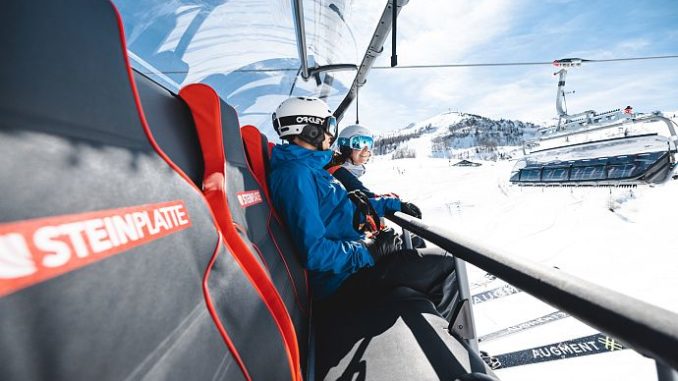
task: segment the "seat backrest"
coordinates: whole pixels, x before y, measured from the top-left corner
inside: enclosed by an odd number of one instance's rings
[[[134,76],[140,98],[142,102],[145,115],[155,139],[160,147],[171,159],[193,182],[196,186],[200,187],[203,179],[204,166],[201,149],[191,112],[185,103],[181,99],[146,76],[134,70]]]
[[[246,125],[241,128],[241,132],[246,156],[253,174],[261,186],[270,204],[270,195],[268,189],[267,175],[269,171],[269,160],[272,147],[272,143],[269,143],[265,135],[261,133],[255,126],[250,125]]]
[[[187,86],[180,91],[180,95],[191,107],[197,126],[205,162],[205,170],[203,188],[207,197],[228,240],[236,251],[246,257],[250,257],[252,253],[259,261],[259,265],[267,271],[280,295],[293,324],[302,362],[306,352],[306,342],[309,318],[310,300],[306,273],[288,236],[270,206],[266,192],[253,175],[246,158],[236,113],[234,109],[219,99],[218,95],[209,86],[201,84]]]
[[[160,150],[148,126],[127,59],[122,24],[113,5],[105,1],[75,0],[67,2],[46,2],[39,5],[18,1],[6,3],[0,16],[0,44],[6,48],[0,66],[0,276],[0,380],[201,379],[251,380],[295,379],[283,336],[260,291],[223,243],[205,199],[190,179]],[[177,145],[189,158],[193,145]]]

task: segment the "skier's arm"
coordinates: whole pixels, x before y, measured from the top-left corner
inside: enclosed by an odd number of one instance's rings
[[[300,248],[303,256],[302,261],[307,269],[315,271],[348,272],[354,272],[361,268],[374,265],[374,261],[365,245],[359,241],[334,241],[326,238],[326,228],[320,216],[318,193],[315,187],[315,181],[309,172],[302,171],[280,180],[284,183],[277,185],[286,190],[285,197],[280,197],[280,192],[274,195],[274,202],[282,214],[295,241]]]
[[[401,210],[401,202],[398,198],[388,197],[377,197],[375,198],[370,198],[370,202],[379,216],[383,217],[387,214],[393,213]]]
[[[346,168],[340,167],[333,174],[334,177],[341,182],[344,187],[347,191],[359,190],[361,191],[370,198],[374,198],[376,195],[372,192],[354,175],[348,170]]]

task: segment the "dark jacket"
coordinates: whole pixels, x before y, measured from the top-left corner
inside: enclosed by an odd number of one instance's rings
[[[373,266],[375,262],[361,240],[365,237],[353,228],[353,216],[356,210],[354,204],[349,200],[346,189],[330,174],[323,168],[331,159],[332,151],[314,151],[291,144],[275,146],[272,151],[269,184],[273,203],[285,221],[294,241],[301,250],[303,264],[309,271],[311,285],[315,298],[322,299],[334,293],[345,279],[360,268]],[[379,216],[400,210],[400,201],[392,198],[369,199]]]
[[[339,180],[347,191],[360,190],[369,197],[372,198],[378,197],[374,193],[369,190],[358,178],[347,169],[343,166],[339,166],[339,167],[331,171],[332,175],[338,180]]]

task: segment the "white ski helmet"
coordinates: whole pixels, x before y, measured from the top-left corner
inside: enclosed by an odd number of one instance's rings
[[[272,115],[273,126],[280,138],[291,138],[304,133],[304,129],[309,125],[316,126],[336,138],[337,130],[337,122],[328,106],[323,100],[313,97],[291,97],[281,103]],[[306,134],[310,133],[319,136],[317,129],[307,130]],[[315,135],[310,138],[315,139]]]

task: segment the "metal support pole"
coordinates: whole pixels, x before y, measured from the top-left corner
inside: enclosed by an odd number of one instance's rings
[[[306,41],[305,34],[304,13],[302,0],[291,0],[291,3],[294,16],[296,38],[301,67],[301,74],[303,79],[306,80],[310,77],[309,72]]]
[[[404,247],[407,249],[412,249],[413,247],[412,243],[411,234],[409,231],[410,230],[403,229],[403,233],[402,235]]]
[[[397,66],[397,55],[396,51],[397,37],[396,31],[397,23],[397,18],[398,10],[397,12],[398,4],[398,0],[392,0],[392,50],[391,63],[391,67]]]
[[[475,322],[468,278],[466,267],[466,262],[456,256],[454,257],[455,263],[455,267],[457,274],[457,279],[460,299],[459,303],[463,303],[464,300],[467,300],[468,309],[467,313],[470,321],[466,328],[470,337],[466,338],[469,345],[477,354],[479,350],[476,331],[473,322]]]
[[[468,278],[465,262],[455,256],[454,259],[455,263],[456,279],[457,285],[459,292],[459,299],[458,303],[462,305],[462,309],[459,310],[458,314],[463,316],[453,316],[449,324],[454,324],[455,320],[464,322],[463,333],[462,338],[466,340],[471,349],[478,353],[479,349],[475,327],[475,320],[472,308],[472,303]],[[402,236],[405,249],[413,249],[410,231],[403,228],[403,232]],[[456,333],[462,333],[458,331]]]
[[[564,116],[568,116],[563,106],[564,91],[565,87],[565,82],[567,73],[567,69],[562,69],[555,74],[559,74],[559,80],[557,90],[556,109],[560,120]]]

